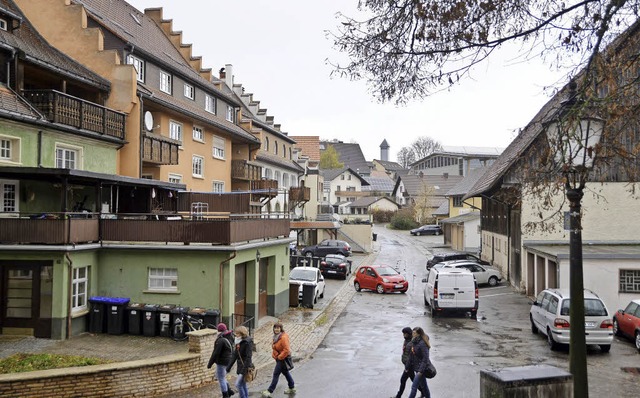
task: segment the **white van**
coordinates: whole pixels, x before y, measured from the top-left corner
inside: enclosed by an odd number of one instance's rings
[[[422,281],[426,283],[424,293],[424,299],[425,305],[430,306],[432,317],[435,317],[445,311],[456,311],[469,312],[475,317],[477,313],[479,302],[479,297],[477,283],[474,275],[468,269],[448,268],[432,268],[429,273],[428,278]]]

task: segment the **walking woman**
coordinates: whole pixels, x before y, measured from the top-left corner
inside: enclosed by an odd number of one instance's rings
[[[284,374],[288,384],[288,388],[283,392],[286,394],[296,394],[295,383],[286,365],[285,361],[291,354],[290,344],[288,335],[284,330],[282,323],[274,323],[273,330],[272,356],[276,362],[271,383],[268,389],[262,392],[262,397],[272,397],[272,394],[275,390],[281,374]]]
[[[219,382],[223,398],[228,398],[235,393],[230,387],[226,379],[227,372],[226,370],[231,361],[233,353],[233,345],[231,336],[232,332],[228,330],[225,323],[219,323],[217,326],[218,336],[214,344],[214,348],[212,354],[208,363],[207,368],[210,369],[215,362],[216,366],[216,376]]]
[[[423,387],[422,392],[425,398],[430,398],[430,391],[428,387],[426,378],[425,371],[430,362],[429,355],[430,346],[429,338],[426,334],[423,329],[419,327],[414,327],[412,333],[412,347],[410,356],[406,368],[408,369],[412,369],[416,372],[413,381],[409,398],[415,398],[419,387]]]
[[[234,364],[237,360],[237,378],[235,384],[238,390],[240,398],[248,398],[248,388],[245,380],[245,376],[249,367],[252,365],[252,360],[253,342],[248,330],[245,326],[240,326],[235,329],[234,333],[235,337],[234,341],[235,347],[231,361],[226,369],[229,373]]]

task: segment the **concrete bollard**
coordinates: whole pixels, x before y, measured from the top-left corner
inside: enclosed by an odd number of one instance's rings
[[[545,365],[535,365],[529,366],[513,367],[490,371],[482,370],[480,376],[480,398],[508,398],[523,397],[552,398],[573,397],[573,384],[572,375],[566,371],[556,367]]]

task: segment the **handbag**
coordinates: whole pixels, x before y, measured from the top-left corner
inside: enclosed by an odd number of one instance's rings
[[[287,371],[292,371],[290,370],[294,369],[294,365],[291,356],[289,356],[284,359],[284,363],[286,367]]]
[[[245,367],[244,379],[244,381],[249,382],[253,381],[257,376],[257,370],[253,364],[246,368],[241,356],[238,356],[243,367]]]
[[[437,373],[436,369],[432,362],[430,360],[429,363],[425,369],[425,373],[424,371],[425,376],[427,379],[431,379],[435,377]]]

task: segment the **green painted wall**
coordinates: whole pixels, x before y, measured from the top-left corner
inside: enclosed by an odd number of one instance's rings
[[[116,174],[116,163],[117,145],[67,133],[61,133],[42,129],[42,144],[41,163],[43,167],[55,167],[55,147],[56,143],[82,148],[82,165],[81,169],[85,170],[110,174]],[[20,153],[19,162],[15,163],[2,162],[1,165],[32,167],[38,167],[38,129],[17,123],[4,120],[0,125],[0,135],[19,139],[20,145]]]

